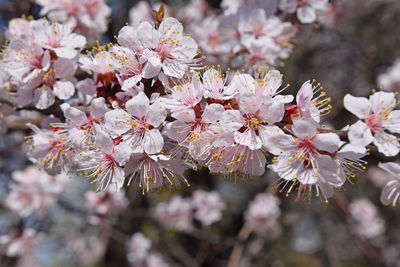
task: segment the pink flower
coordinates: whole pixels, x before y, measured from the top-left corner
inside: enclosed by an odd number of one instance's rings
[[[350,126],[348,134],[350,142],[355,145],[366,146],[372,143],[378,148],[378,151],[386,156],[394,156],[398,154],[400,150],[400,145],[396,136],[387,133],[386,130],[395,133],[400,133],[400,111],[396,110],[393,111],[396,105],[395,93],[380,92],[376,92],[369,97],[369,99],[362,97],[354,97],[348,94],[344,97],[344,104],[345,108],[357,116],[361,120]]]
[[[75,163],[75,151],[68,142],[64,132],[59,130],[41,130],[33,125],[29,125],[34,132],[34,133],[27,141],[29,148],[28,155],[31,161],[36,162],[45,167],[45,171],[51,175],[58,174],[62,172],[65,173],[69,172],[69,170]]]
[[[188,111],[176,113],[174,117],[178,120],[166,124],[165,131],[168,137],[178,142],[179,146],[187,147],[191,156],[196,159],[204,155],[211,145],[214,135],[212,129],[210,132],[209,127],[216,123],[224,111],[224,107],[219,104],[211,104],[206,106],[202,111],[191,109],[186,110]]]
[[[122,167],[129,158],[130,154],[129,148],[121,144],[114,146],[114,143],[110,136],[98,125],[94,123],[95,135],[95,149],[80,152],[77,158],[77,162],[79,165],[79,171],[83,172],[84,179],[92,179],[91,183],[97,183],[97,191],[101,191],[104,192],[110,184],[114,184],[114,185],[117,192],[123,186],[125,178],[125,173]]]
[[[296,96],[296,100],[297,106],[296,106],[300,112],[300,116],[304,118],[310,118],[319,124],[320,120],[320,116],[328,113],[332,108],[330,104],[330,98],[324,98],[326,95],[319,83],[316,87],[314,84],[307,80],[302,86],[298,92]]]
[[[117,46],[113,46],[110,51],[113,56],[115,62],[118,62],[117,72],[118,72],[117,76],[119,80],[123,91],[127,91],[133,87],[140,82],[142,78],[151,78],[157,75],[159,73],[151,73],[152,69],[147,67],[149,65],[144,65],[146,61],[145,57],[140,57],[137,53],[129,48]]]
[[[380,216],[375,205],[371,203],[368,199],[364,198],[353,201],[349,206],[349,211],[351,216],[354,220],[353,229],[361,235],[367,238],[374,238],[379,236],[383,234],[385,230],[384,220]]]
[[[50,22],[44,19],[30,21],[30,26],[34,40],[38,44],[44,48],[53,51],[58,57],[63,58],[70,59],[75,58],[78,54],[84,47],[86,43],[86,39],[84,36],[72,33],[73,29],[73,25],[69,24],[62,24],[55,22]]]
[[[391,177],[396,179],[389,181],[383,189],[380,199],[383,204],[387,205],[392,204],[394,207],[400,200],[400,165],[397,163],[392,162],[388,162],[386,163],[379,163],[378,166],[387,172]]]
[[[128,101],[125,105],[127,112],[121,109],[117,109],[110,111],[105,114],[105,127],[116,135],[123,135],[122,138],[125,144],[129,146],[132,149],[138,149],[149,154],[159,153],[164,145],[164,140],[160,132],[157,128],[163,123],[166,117],[166,111],[160,106],[159,101],[149,106],[149,99],[142,91],[139,94]]]
[[[289,95],[280,95],[280,93],[288,87],[281,88],[282,82],[282,74],[277,70],[267,70],[269,68],[261,67],[255,75],[254,79],[250,74],[246,74],[236,73],[231,82],[231,89],[229,90],[234,90],[238,92],[242,95],[252,95],[268,97],[273,99],[274,105],[278,105],[278,103],[289,103],[293,100],[293,96]]]
[[[226,85],[226,79],[221,72],[214,69],[210,69],[205,71],[202,77],[203,81],[204,91],[204,98],[210,98],[220,100],[225,100],[233,98],[237,92],[235,87],[230,85]]]
[[[258,193],[255,198],[250,204],[246,212],[245,211],[245,216],[246,222],[252,230],[259,232],[263,232],[269,229],[272,225],[276,223],[276,221],[279,217],[281,212],[279,207],[280,201],[276,196],[270,194],[264,193]]]
[[[75,75],[76,63],[68,59],[59,58],[54,62],[46,72],[41,72],[26,83],[25,83],[23,87],[17,91],[18,97],[18,104],[21,106],[25,106],[32,101],[37,109],[45,109],[54,104],[56,95],[60,99],[65,100],[71,98],[75,92],[75,88],[73,75]]]
[[[158,73],[161,69],[165,75],[180,78],[185,74],[185,71],[197,61],[195,58],[198,52],[198,47],[195,41],[190,37],[183,34],[183,27],[179,21],[171,17],[163,19],[157,30],[148,22],[141,22],[137,29],[138,38],[146,49],[143,51],[143,55],[148,59],[147,68],[154,68],[153,73]]]
[[[219,147],[217,142],[221,142],[217,138],[212,145],[215,146],[209,159],[205,161],[204,165],[208,167],[212,173],[221,173],[237,185],[238,179],[243,182],[247,179],[251,179],[255,176],[261,176],[265,171],[266,159],[264,153],[260,150],[251,150],[248,146],[235,144],[233,138],[223,136],[223,145]]]
[[[151,245],[151,240],[150,240],[144,236],[142,232],[138,232],[133,234],[131,238],[127,243],[126,245],[127,249],[127,257],[130,263],[132,264],[137,263],[144,260],[148,255],[150,251]]]
[[[98,124],[102,122],[104,115],[108,109],[105,103],[105,98],[96,98],[92,100],[90,110],[90,115],[88,116],[82,111],[65,103],[61,105],[66,121],[65,123],[52,123],[52,126],[64,129],[64,130],[69,142],[78,149],[85,149],[84,146],[87,145],[91,145],[94,143],[95,135],[93,124],[96,123]]]
[[[272,170],[278,173],[282,180],[279,184],[283,184],[282,190],[289,185],[287,192],[289,195],[295,185],[299,184],[298,195],[298,200],[301,196],[306,199],[310,199],[313,186],[316,186],[316,195],[321,197],[326,200],[333,195],[333,187],[341,187],[345,181],[345,178],[339,174],[340,169],[339,162],[332,158],[340,147],[340,139],[335,133],[317,133],[315,122],[310,119],[303,118],[294,120],[292,128],[293,137],[285,134],[277,134],[273,137],[269,137],[267,140],[271,147],[275,146],[274,151],[278,156],[274,159],[274,163],[269,166]]]
[[[196,210],[194,217],[201,222],[203,226],[208,226],[220,220],[222,216],[222,210],[226,207],[220,196],[217,192],[207,192],[202,190],[198,190],[193,193],[193,197],[192,202],[193,206]]]
[[[263,9],[244,9],[239,12],[238,30],[240,33],[241,39],[241,43],[250,49],[250,53],[254,55],[255,49],[258,49],[260,58],[257,62],[253,57],[253,62],[250,61],[250,64],[261,66],[267,64],[275,64],[278,58],[287,58],[292,50],[292,46],[290,43],[290,39],[295,35],[295,29],[290,22],[282,22],[279,17],[271,16],[267,18]]]
[[[114,83],[118,83],[116,79],[115,74],[116,68],[120,66],[114,59],[110,52],[102,50],[95,54],[84,55],[79,58],[79,63],[81,68],[85,71],[94,75],[95,81],[95,85],[100,83],[104,86],[108,85],[112,82]]]
[[[175,195],[169,202],[163,203],[158,203],[155,210],[156,218],[163,224],[171,228],[181,231],[188,231],[192,228],[193,210],[191,203],[187,200]]]
[[[4,203],[12,210],[18,213],[20,216],[25,217],[34,213],[39,216],[43,216],[48,209],[55,204],[57,195],[63,191],[68,181],[69,181],[65,175],[50,176],[45,172],[38,169],[37,167],[31,166],[22,171],[17,171],[13,173],[13,180],[17,183],[11,183],[10,188],[11,190]]]
[[[272,99],[266,96],[245,95],[239,98],[239,110],[226,110],[222,115],[220,122],[222,127],[233,133],[235,142],[241,145],[247,146],[252,150],[261,149],[263,145],[263,140],[269,131],[273,131],[276,129],[272,126],[269,126],[281,120],[283,116],[283,104],[278,102],[273,102]]]
[[[166,187],[172,188],[175,187],[180,187],[180,182],[183,181],[188,186],[190,186],[187,180],[183,175],[185,167],[178,159],[161,154],[155,154],[151,155],[138,153],[134,153],[126,164],[125,171],[129,178],[127,186],[135,184],[140,188],[143,194],[146,192],[152,191]]]
[[[45,72],[49,69],[50,65],[50,55],[49,51],[45,51],[38,45],[34,44],[30,44],[25,41],[21,40],[12,41],[3,52],[3,57],[1,63],[4,70],[15,79],[22,82],[26,83],[37,77],[41,72]]]
[[[199,76],[196,74],[194,74],[190,77],[188,77],[189,80],[182,83],[171,88],[166,83],[168,95],[160,97],[160,103],[172,112],[172,116],[175,117],[184,116],[187,112],[191,112],[190,110],[198,108],[198,105],[203,98],[204,90],[203,85],[200,80]]]

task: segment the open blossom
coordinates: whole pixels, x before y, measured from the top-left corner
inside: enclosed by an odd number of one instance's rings
[[[171,228],[181,231],[186,231],[190,230],[193,226],[192,227],[193,212],[193,208],[190,201],[184,199],[179,196],[175,196],[168,202],[163,202],[157,204],[155,212],[156,218],[162,223]]]
[[[71,59],[77,56],[79,52],[83,49],[86,43],[86,38],[81,35],[73,33],[73,25],[69,24],[62,24],[55,22],[50,22],[44,19],[36,20],[30,22],[30,26],[35,43],[36,43],[44,48],[54,52],[58,57],[62,58]]]
[[[92,100],[90,110],[90,115],[88,116],[82,111],[65,103],[61,105],[66,121],[65,123],[52,123],[52,126],[63,129],[68,140],[67,142],[72,144],[77,149],[84,149],[83,146],[93,144],[95,136],[94,127],[93,128],[94,122],[98,124],[102,122],[105,112],[106,113],[107,109],[104,98],[96,98]]]
[[[293,26],[290,22],[282,22],[279,17],[270,16],[268,19],[263,9],[244,9],[239,12],[238,30],[240,34],[241,42],[249,50],[250,54],[249,59],[250,65],[256,65],[261,66],[267,64],[275,64],[278,58],[284,59],[288,57],[292,48],[289,40],[294,36],[295,30]],[[256,53],[256,48],[257,50],[260,53]]]
[[[85,0],[81,1],[73,0],[36,0],[37,3],[42,6],[40,13],[42,15],[46,15],[53,20],[62,21],[70,20],[68,22],[75,25],[74,31],[91,38],[98,38],[100,33],[107,31],[107,20],[111,12],[111,8],[106,5],[106,1],[102,0]]]
[[[71,32],[70,24],[51,23],[46,20],[42,19],[40,20],[32,20],[25,23],[21,23],[14,22],[10,27],[18,28],[16,25],[26,28],[27,34],[17,35],[12,35],[10,44],[4,48],[4,56],[0,64],[0,67],[6,71],[14,82],[20,84],[17,91],[18,101],[18,106],[25,106],[33,102],[36,108],[41,109],[45,109],[52,105],[55,101],[55,97],[64,100],[71,98],[75,92],[75,78],[73,77],[77,66],[76,62],[78,53],[81,51],[86,43],[85,37]],[[10,28],[10,32],[17,29]]]
[[[369,201],[369,200],[365,198],[361,198],[354,201],[349,205],[349,211],[351,216],[354,220],[353,229],[361,235],[367,238],[374,238],[379,236],[383,234],[385,230],[385,226],[383,220],[378,213],[376,206]]]
[[[377,150],[387,156],[394,156],[398,154],[400,150],[400,145],[396,136],[393,135],[386,132],[400,133],[400,111],[394,109],[397,103],[396,102],[395,94],[386,92],[376,92],[369,97],[369,99],[362,97],[354,97],[348,94],[344,97],[344,107],[355,115],[361,120],[350,126],[348,134],[350,142],[355,145],[366,146],[372,143],[379,149]]]
[[[316,189],[316,195],[321,197],[325,200],[333,195],[333,187],[341,187],[345,181],[345,177],[339,174],[339,162],[332,158],[340,146],[340,139],[335,133],[317,133],[315,122],[310,119],[302,118],[293,121],[292,130],[294,137],[280,133],[268,138],[268,142],[275,147],[273,151],[277,156],[269,167],[276,172],[281,177],[283,186],[283,191],[288,185],[287,194],[290,193],[295,185],[299,183],[298,198],[302,195],[306,199],[310,199],[314,185]]]
[[[239,100],[239,110],[225,110],[220,120],[221,126],[233,133],[235,142],[241,145],[247,146],[252,150],[260,149],[263,145],[263,140],[269,131],[274,131],[276,126],[269,126],[281,120],[283,116],[283,104],[274,101],[270,98],[266,96],[244,95]]]
[[[30,137],[27,141],[29,148],[28,155],[32,162],[37,162],[44,167],[45,171],[52,175],[58,174],[62,172],[64,173],[68,173],[70,168],[75,164],[75,152],[71,145],[67,141],[64,131],[56,130],[41,130],[33,125],[29,125],[35,133]]]
[[[36,167],[32,166],[22,171],[15,171],[13,174],[13,179],[15,182],[10,185],[10,191],[4,203],[12,210],[16,212],[21,216],[25,217],[35,213],[36,215],[43,216],[46,210],[55,204],[57,195],[63,191],[68,180],[66,176],[64,175],[51,176],[42,170],[41,170]]]
[[[173,117],[177,118],[182,115],[184,115],[191,110],[196,108],[201,101],[203,97],[204,92],[203,85],[200,80],[197,74],[192,74],[194,75],[189,76],[188,81],[185,81],[185,83],[176,85],[171,88],[169,88],[167,84],[167,95],[160,97],[160,103],[166,108],[171,111]]]
[[[274,224],[279,217],[281,212],[279,207],[280,201],[276,196],[266,193],[258,193],[255,198],[250,204],[245,214],[246,222],[252,230],[259,232],[265,231]]]
[[[400,200],[400,166],[398,163],[392,162],[388,162],[386,163],[379,163],[379,165],[378,166],[389,174],[393,180],[389,181],[383,189],[380,199],[383,204],[387,205],[392,204],[394,207]]]
[[[195,58],[198,52],[198,47],[195,41],[190,37],[183,34],[183,27],[179,21],[171,17],[163,19],[157,30],[148,22],[142,22],[137,29],[138,37],[145,49],[142,53],[148,59],[148,68],[153,68],[155,73],[161,70],[166,75],[173,77],[181,78],[185,73],[185,71],[197,61]]]
[[[184,164],[177,159],[160,153],[160,154],[133,153],[130,158],[125,167],[125,171],[128,178],[128,186],[132,185],[140,187],[143,195],[146,192],[152,191],[166,187],[172,188],[175,187],[179,188],[181,182],[184,182],[188,187],[189,185],[187,180],[183,175],[185,168]]]
[[[302,1],[294,0],[281,0],[279,6],[282,11],[289,13],[294,13],[296,10],[297,17],[301,23],[311,23],[316,21],[318,13],[327,9],[329,0],[300,0]]]
[[[222,100],[227,100],[232,98],[238,93],[235,87],[230,85],[226,85],[226,78],[221,72],[214,69],[209,69],[204,72],[202,77],[204,89],[204,97],[213,99]]]
[[[105,86],[109,85],[111,82],[118,83],[115,74],[116,68],[118,64],[114,59],[111,53],[107,51],[101,50],[101,51],[87,55],[82,55],[79,59],[79,63],[81,68],[85,71],[94,75],[94,85],[101,84]]]
[[[191,156],[196,159],[199,159],[209,148],[214,137],[213,131],[208,127],[217,121],[224,111],[224,107],[222,105],[213,103],[205,106],[201,112],[200,108],[194,109],[189,109],[186,111],[178,113],[175,116],[177,120],[166,125],[165,130],[168,137],[178,142],[179,146],[187,147]]]
[[[313,82],[307,81],[301,87],[296,96],[296,105],[291,106],[285,109],[285,120],[289,122],[294,121],[292,120],[299,117],[306,118],[310,118],[319,124],[321,116],[330,112],[331,108],[330,101],[330,97],[324,98],[326,95],[319,83],[316,85],[314,85],[314,80]]]
[[[25,41],[21,40],[17,40],[9,44],[3,51],[3,57],[1,62],[3,70],[6,72],[12,77],[18,81],[27,82],[38,76],[41,72],[45,72],[49,69],[51,61],[50,60],[50,52],[45,50],[36,44],[30,44]]]
[[[147,96],[142,91],[139,94],[128,101],[125,105],[127,112],[121,109],[117,109],[110,111],[105,114],[105,127],[109,130],[117,135],[122,135],[123,143],[133,150],[139,149],[140,152],[143,151],[149,154],[160,153],[164,145],[164,140],[158,128],[164,121],[166,117],[166,112],[159,102],[151,104]]]
[[[90,150],[80,152],[77,156],[77,162],[79,165],[79,171],[83,172],[84,179],[92,179],[91,183],[97,183],[97,191],[105,192],[108,186],[113,184],[117,192],[123,186],[125,178],[125,173],[122,167],[128,159],[130,154],[129,148],[120,144],[115,146],[113,140],[98,124],[94,124],[95,134],[95,144],[94,149],[88,149]]]
[[[193,197],[192,202],[196,210],[194,215],[195,219],[199,220],[205,227],[220,220],[222,216],[222,210],[226,207],[220,196],[217,192],[207,192],[202,190],[198,190],[193,193]]]

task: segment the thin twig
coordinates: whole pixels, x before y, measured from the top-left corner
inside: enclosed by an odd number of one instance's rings
[[[228,266],[229,267],[238,267],[244,248],[244,244],[245,242],[252,232],[251,228],[246,224],[245,223],[239,233],[233,249],[229,259]]]

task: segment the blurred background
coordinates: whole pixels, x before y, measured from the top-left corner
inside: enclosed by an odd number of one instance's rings
[[[367,159],[368,169],[347,184],[326,204],[315,198],[310,202],[295,202],[296,195],[285,196],[272,186],[278,177],[267,169],[264,175],[247,182],[235,185],[217,175],[210,175],[206,168],[186,173],[191,187],[182,186],[180,191],[165,191],[143,195],[132,188],[124,188],[123,192],[94,193],[94,187],[78,178],[59,177],[55,180],[29,163],[24,146],[24,137],[31,132],[24,126],[26,122],[38,120],[40,116],[34,112],[13,113],[12,107],[2,106],[7,115],[8,129],[0,137],[0,257],[0,266],[231,266],[275,266],[400,266],[400,212],[398,207],[383,206],[379,200],[382,187],[392,178],[376,167],[378,162],[398,161],[397,158],[384,158],[372,149]],[[290,56],[278,64],[278,68],[284,75],[284,83],[292,84],[284,93],[296,93],[305,80],[316,79],[332,99],[332,111],[323,117],[324,122],[339,130],[357,119],[343,108],[343,96],[348,93],[358,96],[368,96],[374,88],[395,91],[400,83],[400,68],[396,73],[395,62],[400,56],[400,0],[335,0],[330,2],[332,10],[318,22],[310,24],[296,23],[296,35],[292,40],[294,47]],[[33,1],[17,0],[0,0],[0,12],[1,42],[5,42],[4,30],[10,20],[27,14],[38,19],[41,7]],[[106,3],[112,8],[108,30],[99,42],[113,42],[120,28],[132,21],[130,17],[131,9],[137,7],[138,1],[126,0],[111,0]],[[186,9],[186,16],[202,16],[209,12],[222,13],[219,1],[192,1],[202,3],[202,8]],[[184,16],[177,11],[188,6],[189,1],[164,1],[167,11],[184,21]],[[29,177],[43,176],[45,181],[40,185],[29,182]],[[15,192],[15,181],[22,181],[26,190]],[[195,27],[193,21],[186,32]]]

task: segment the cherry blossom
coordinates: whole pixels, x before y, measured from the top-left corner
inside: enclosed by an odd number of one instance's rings
[[[369,200],[364,198],[354,200],[349,206],[349,210],[351,215],[354,220],[354,230],[364,237],[369,238],[375,238],[383,234],[385,227],[384,222],[378,213],[377,208]]]
[[[394,162],[387,162],[385,163],[380,163],[378,166],[385,171],[392,177],[390,178],[395,178],[387,183],[383,189],[380,199],[383,204],[387,205],[392,204],[394,207],[399,202],[400,192],[400,179],[399,181],[400,168],[399,164]]]
[[[166,117],[166,112],[158,102],[149,105],[149,99],[142,91],[136,96],[134,97],[125,104],[127,112],[121,109],[117,109],[110,111],[105,114],[105,127],[116,135],[123,135],[121,140],[132,149],[137,148],[149,154],[160,153],[164,145],[164,140],[160,132],[157,128],[162,124]]]
[[[221,219],[222,215],[222,210],[226,207],[220,196],[217,192],[207,192],[202,190],[198,190],[193,193],[193,198],[192,203],[196,210],[194,216],[198,220],[205,226],[211,225],[213,223],[217,222]]]
[[[92,179],[91,183],[97,183],[97,191],[101,191],[104,192],[110,184],[114,184],[115,190],[118,191],[123,186],[125,178],[125,173],[122,167],[126,162],[129,157],[129,152],[127,148],[122,145],[115,145],[111,137],[98,125],[94,123],[95,135],[95,148],[90,150],[80,152],[77,156],[77,161],[79,165],[79,171],[83,173],[84,179]]]
[[[280,201],[276,196],[266,193],[260,193],[255,196],[255,198],[250,204],[245,214],[246,222],[252,230],[259,232],[263,232],[267,230],[274,224],[275,224],[281,213],[279,205]]]
[[[138,37],[145,49],[142,54],[148,59],[148,68],[153,68],[153,72],[159,72],[161,69],[165,75],[179,78],[182,77],[187,69],[198,61],[195,57],[198,52],[198,47],[195,41],[190,37],[183,34],[183,27],[177,19],[170,17],[163,19],[157,30],[147,21],[140,23],[137,29]]]
[[[42,15],[47,15],[51,20],[64,21],[68,20],[71,24],[75,25],[75,31],[80,33],[91,39],[97,38],[100,34],[106,32],[108,23],[107,20],[111,13],[111,8],[106,5],[106,1],[102,0],[86,0],[82,1],[70,0],[36,0],[37,3],[42,6],[40,13]]]
[[[278,173],[282,180],[280,183],[284,190],[288,185],[287,194],[291,193],[295,185],[299,184],[298,197],[302,196],[306,199],[310,199],[313,186],[316,188],[316,195],[325,200],[333,195],[333,187],[341,187],[345,181],[345,177],[339,174],[339,163],[332,158],[339,148],[340,144],[340,139],[335,133],[318,133],[315,123],[311,119],[301,118],[293,121],[292,129],[294,136],[279,134],[269,137],[269,141],[276,146],[277,156],[269,167],[273,170]]]
[[[50,176],[45,172],[32,165],[23,171],[17,171],[13,173],[13,180],[17,183],[12,183],[10,187],[11,190],[4,203],[12,210],[16,212],[21,216],[25,217],[34,213],[39,216],[43,216],[47,209],[54,205],[56,201],[56,195],[60,194],[64,189],[68,180],[65,175]]]
[[[156,207],[155,214],[158,220],[163,224],[171,228],[181,231],[186,231],[190,230],[193,226],[192,227],[193,212],[193,208],[190,202],[184,199],[179,196],[175,196],[168,202],[158,203]]]
[[[368,99],[363,97],[357,97],[347,94],[344,99],[344,105],[346,109],[358,117],[361,120],[350,126],[348,136],[351,143],[362,146],[366,146],[372,143],[377,147],[379,152],[387,156],[394,156],[398,154],[400,150],[400,145],[396,136],[385,132],[400,133],[400,122],[398,118],[399,111],[395,110],[396,102],[395,94],[386,92],[375,92]]]

